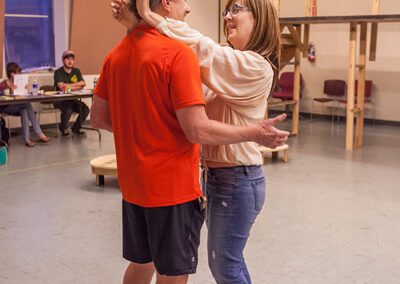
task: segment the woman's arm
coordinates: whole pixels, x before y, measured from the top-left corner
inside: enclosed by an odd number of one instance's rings
[[[136,27],[139,21],[131,11],[129,11],[127,0],[112,0],[111,3],[113,17],[129,30],[131,30]]]
[[[244,51],[236,50],[228,46],[221,46],[210,38],[203,35],[195,29],[190,28],[187,23],[167,18],[156,27],[160,32],[171,38],[182,42],[189,46],[193,50],[197,57],[201,68],[202,82],[208,86],[213,92],[223,97],[224,100],[230,102],[235,105],[250,106],[256,106],[267,99],[273,82],[274,72],[270,63],[260,55],[252,51]]]
[[[191,47],[198,59],[201,69],[202,81],[214,92],[233,105],[238,105],[246,107],[251,106],[256,106],[265,101],[269,95],[273,80],[274,72],[268,61],[255,52],[235,50],[228,46],[223,47],[210,38],[203,35],[196,30],[191,28],[187,23],[169,18],[165,19],[157,13],[152,12],[149,6],[149,0],[136,0],[136,4],[140,15],[148,24],[155,27],[162,33],[171,38],[182,42]]]
[[[4,90],[9,88],[7,82],[7,80],[3,80],[5,81],[0,82],[0,92],[2,92]]]
[[[17,87],[13,84],[12,80],[8,79],[5,80],[0,83],[0,91],[2,91],[6,89],[15,90],[16,88]]]
[[[136,4],[139,15],[141,16],[146,23],[154,27],[157,27],[165,18],[151,10],[149,4],[149,0],[136,0]]]

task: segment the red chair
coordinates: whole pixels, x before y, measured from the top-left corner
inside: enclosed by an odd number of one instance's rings
[[[366,80],[365,83],[365,103],[372,103],[371,96],[372,96],[372,92],[373,82],[370,80]],[[355,85],[355,103],[357,103],[358,91],[358,80],[356,80]],[[343,99],[338,101],[340,102],[338,103],[347,104],[347,99]]]
[[[371,98],[372,94],[373,82],[370,80],[366,80],[365,83],[365,104],[370,105],[372,108],[372,100]],[[358,80],[356,80],[355,83],[355,104],[357,104],[358,90]],[[347,106],[348,99],[342,99],[337,101],[340,102],[338,103],[344,106]],[[374,124],[375,124],[374,113],[372,113],[373,119]],[[338,116],[338,122],[339,120],[339,114]]]
[[[294,92],[294,72],[283,72],[279,78],[277,90],[270,96],[274,99],[278,99],[281,100],[277,102],[272,101],[268,102],[270,107],[277,106],[285,106],[285,111],[290,118],[290,105],[295,105],[293,90]],[[300,98],[303,96],[301,91],[303,86],[303,79],[301,74],[300,76]]]
[[[344,97],[346,89],[346,82],[342,80],[327,80],[325,81],[324,82],[324,89],[323,93],[327,95],[328,96],[323,97],[313,98],[312,104],[311,115],[311,121],[313,116],[314,102],[317,102],[322,104],[322,111],[323,115],[325,113],[324,109],[324,105],[327,103],[337,102],[339,97]],[[332,112],[332,123],[334,116],[334,112]]]
[[[281,74],[281,75],[278,82],[279,90],[273,93],[272,96],[274,98],[282,100],[282,101],[293,100],[294,94],[293,96],[294,82],[294,72],[285,72]],[[303,86],[303,82],[302,75],[300,75],[300,82],[301,88],[300,86],[301,90]],[[302,94],[300,91],[300,95],[302,96]]]

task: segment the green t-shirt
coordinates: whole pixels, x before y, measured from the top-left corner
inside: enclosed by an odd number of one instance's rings
[[[67,83],[77,83],[81,81],[84,81],[80,70],[77,68],[72,68],[71,72],[69,73],[66,72],[63,67],[61,67],[55,71],[54,76],[54,83],[57,88],[57,83],[62,83],[60,82]]]

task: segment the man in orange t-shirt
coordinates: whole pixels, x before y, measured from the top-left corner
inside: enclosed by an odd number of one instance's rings
[[[200,232],[204,219],[204,213],[199,199],[202,195],[199,184],[199,144],[229,144],[252,141],[264,144],[267,139],[268,131],[263,124],[251,126],[233,126],[210,120],[206,116],[201,88],[200,69],[196,58],[190,48],[162,35],[155,29],[142,22],[137,25],[110,53],[105,60],[95,92],[91,118],[92,126],[113,132],[115,141],[119,182],[123,197],[123,255],[130,263],[125,274],[124,283],[150,283],[156,268],[159,283],[187,283],[188,275],[196,272]],[[191,11],[185,0],[151,0],[153,10],[161,15],[181,20]]]

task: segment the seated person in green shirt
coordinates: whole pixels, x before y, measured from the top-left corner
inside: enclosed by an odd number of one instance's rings
[[[54,81],[58,90],[62,91],[69,90],[74,91],[83,89],[86,84],[79,69],[74,67],[75,55],[73,51],[67,49],[62,56],[63,66],[56,70],[54,74]],[[77,113],[79,114],[71,129],[74,135],[85,135],[85,132],[81,130],[82,125],[88,116],[90,111],[86,104],[79,100],[69,100],[67,101],[62,101],[54,103],[54,107],[61,110],[61,121],[59,128],[63,137],[71,135],[67,129],[70,118],[73,113]]]

